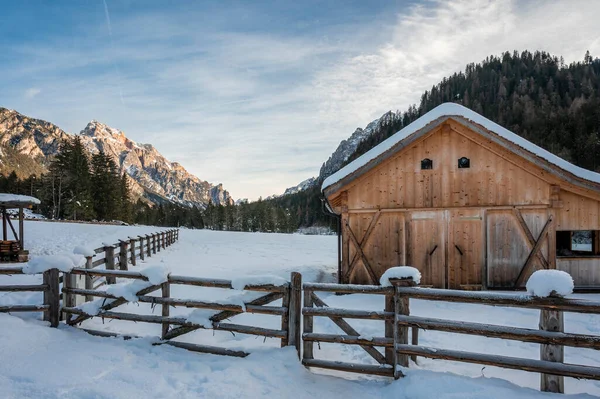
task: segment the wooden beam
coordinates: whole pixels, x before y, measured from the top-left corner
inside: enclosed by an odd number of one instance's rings
[[[460,291],[430,288],[424,289],[420,287],[410,287],[408,288],[401,288],[402,292],[412,298],[418,299],[429,300],[464,303],[472,303],[484,305],[540,309],[557,310],[580,313],[591,314],[600,314],[600,301],[596,301],[567,298],[544,298],[534,297],[522,294],[504,293],[485,291]]]
[[[303,359],[302,364],[307,367],[314,367],[349,372],[364,374],[370,374],[389,377],[392,377],[393,373],[393,369],[390,367],[385,367],[374,365],[369,365],[336,361],[332,361],[316,359]]]
[[[562,345],[600,350],[600,336],[567,333],[559,332],[561,329],[551,330],[544,330],[521,328],[487,324],[440,319],[415,316],[397,315],[397,322],[401,325],[416,327],[426,330],[430,330],[472,335],[520,341],[540,344],[555,345]],[[539,325],[543,325],[541,321]]]
[[[317,333],[303,333],[303,340],[309,342],[317,342],[336,343],[352,345],[371,346],[377,346],[389,348],[394,348],[394,342],[393,338],[373,337],[365,338],[361,338],[361,336],[341,335]]]
[[[531,359],[527,359],[496,355],[484,354],[452,350],[439,349],[421,346],[405,345],[396,345],[396,350],[401,353],[406,354],[413,354],[424,357],[435,359],[439,359],[488,365],[512,369],[578,378],[600,380],[600,367],[585,366],[544,361]]]
[[[393,287],[388,287],[377,285],[342,284],[328,283],[315,283],[307,282],[303,284],[304,289],[310,289],[311,291],[322,292],[331,292],[343,294],[366,294],[389,295],[393,295],[394,293]]]

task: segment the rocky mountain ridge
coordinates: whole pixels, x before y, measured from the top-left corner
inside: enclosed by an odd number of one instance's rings
[[[357,148],[360,144],[385,126],[399,121],[402,117],[401,112],[388,111],[379,118],[372,121],[363,129],[358,127],[347,140],[342,140],[336,149],[329,158],[322,166],[318,177],[312,177],[300,183],[296,186],[286,189],[283,195],[294,194],[308,189],[321,182],[329,176],[343,167],[348,160],[355,152]]]
[[[317,180],[322,181],[329,176],[339,170],[356,150],[359,144],[386,125],[394,123],[402,118],[401,112],[388,111],[379,118],[374,120],[363,129],[358,127],[353,134],[346,140],[343,140],[329,158],[322,166]]]
[[[151,202],[157,203],[168,201],[186,205],[205,206],[210,200],[215,204],[230,204],[234,201],[221,184],[214,185],[191,174],[177,162],[170,162],[150,144],[141,144],[128,139],[122,131],[93,120],[79,134],[85,147],[91,154],[101,151],[109,155],[130,178],[130,184],[134,198],[144,198]],[[51,123],[38,119],[30,118],[15,111],[0,107],[0,150],[15,152],[21,157],[34,160],[43,172],[53,156],[57,154],[61,142],[73,136]],[[1,154],[2,171],[12,168],[19,171],[19,165],[7,165],[8,159]]]

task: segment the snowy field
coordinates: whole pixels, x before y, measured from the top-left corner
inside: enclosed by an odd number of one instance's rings
[[[0,352],[5,361],[0,362],[0,398],[179,398],[216,397],[327,398],[332,397],[359,398],[546,398],[559,396],[538,392],[540,374],[421,358],[406,371],[407,377],[394,382],[389,379],[318,370],[308,371],[301,366],[291,348],[279,349],[279,340],[217,331],[197,331],[180,337],[182,341],[214,345],[253,352],[249,357],[242,359],[199,354],[171,347],[149,345],[160,333],[161,326],[95,318],[83,323],[83,327],[139,335],[145,338],[124,341],[120,339],[94,337],[74,328],[62,326],[58,329],[47,328],[39,314],[0,315]],[[131,270],[138,270],[159,264],[168,267],[174,274],[232,279],[236,277],[269,274],[289,279],[291,271],[301,271],[304,281],[332,282],[337,268],[336,237],[180,230],[180,241]],[[156,227],[113,226],[38,222],[26,222],[26,244],[33,257],[71,251],[76,245],[101,246],[102,242],[115,242],[119,239],[157,231]],[[540,311],[411,300],[411,313],[416,315],[531,328],[537,328]],[[539,345],[431,331],[420,331],[420,343],[427,346],[539,359]],[[331,344],[315,345],[315,358],[365,363],[375,362],[360,347]],[[383,310],[383,297],[372,295],[339,296],[317,293],[328,305],[353,309]],[[222,299],[241,294],[237,291],[185,286],[171,286],[171,297],[185,299]],[[600,316],[565,313],[565,331],[600,335]],[[582,398],[600,396],[600,382],[565,378],[567,396]],[[600,356],[592,350],[565,348],[565,362],[600,366]],[[232,318],[233,323],[280,328],[279,317],[245,314]],[[363,336],[383,336],[383,322],[367,320],[348,320]],[[0,293],[0,304],[41,302],[41,294]],[[333,323],[323,318],[315,318],[315,332],[342,333]],[[152,315],[153,310],[146,304],[127,304],[116,310]],[[0,276],[0,284],[39,281],[39,276]],[[189,315],[191,309],[171,308],[171,316]],[[578,295],[579,297],[600,299],[600,295]]]

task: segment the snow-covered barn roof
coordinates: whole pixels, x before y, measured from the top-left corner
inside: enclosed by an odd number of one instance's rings
[[[40,204],[40,200],[36,198],[30,196],[14,194],[0,193],[0,206],[7,208],[13,208],[28,207],[32,205],[36,205]]]
[[[554,173],[562,171],[582,180],[593,183],[591,185],[585,184],[586,188],[590,188],[600,191],[600,174],[574,165],[523,138],[464,106],[454,103],[444,103],[435,108],[367,152],[323,181],[322,191],[327,191],[331,194],[344,185],[370,170],[378,164],[380,160],[389,157],[404,147],[405,142],[412,141],[411,138],[427,133],[448,119],[452,118],[478,132],[483,134],[482,128],[514,144],[524,151],[519,151],[519,155],[529,158],[533,155],[548,162],[549,170]],[[503,145],[503,141],[499,139],[498,144]],[[514,148],[510,149],[515,152]]]

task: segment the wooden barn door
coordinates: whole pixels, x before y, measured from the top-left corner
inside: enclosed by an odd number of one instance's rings
[[[379,284],[380,277],[388,268],[405,264],[406,260],[405,247],[405,225],[404,212],[389,212],[375,211],[367,213],[351,213],[345,230],[348,237],[348,264],[344,266],[345,273],[342,277],[341,281],[354,284]]]
[[[448,256],[447,279],[447,288],[454,289],[459,289],[478,290],[482,288],[482,272],[484,264],[485,254],[483,219],[483,210],[450,210],[448,217]]]
[[[431,286],[443,289],[446,285],[446,259],[447,213],[444,211],[423,211],[421,212],[412,212],[408,221],[407,238],[408,253],[407,258],[408,264],[419,269],[422,275],[421,282],[421,286]]]
[[[515,209],[509,210],[488,210],[486,214],[487,244],[487,272],[488,288],[518,288],[523,287],[530,276],[536,269],[549,268],[549,252],[551,241],[549,233],[553,232],[552,220],[548,209]]]

